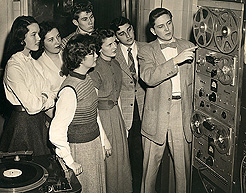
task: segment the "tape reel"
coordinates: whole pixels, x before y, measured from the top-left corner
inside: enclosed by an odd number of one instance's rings
[[[212,15],[212,14],[209,9],[205,7],[201,7],[197,12],[195,15],[194,19],[193,28],[193,32],[197,43],[200,47],[204,47],[208,46],[211,42],[213,38],[214,28],[214,18]]]
[[[196,112],[193,116],[191,124],[193,133],[196,137],[201,137],[203,134],[203,127],[202,125],[204,118],[202,117],[203,116],[197,113]]]
[[[219,14],[218,17],[214,30],[215,30],[214,33],[215,42],[218,49],[223,53],[229,53],[233,51],[236,47],[238,43],[239,35],[239,30],[236,18],[235,17],[232,12],[228,10],[229,11],[224,11]]]
[[[193,115],[191,125],[193,133],[195,137],[199,138],[203,136],[206,138],[209,137],[213,139],[213,144],[221,155],[222,154],[228,153],[230,146],[229,141],[230,143],[230,138],[229,131],[227,127],[217,122],[216,120],[212,119],[209,117],[198,112],[195,112]]]
[[[221,57],[216,64],[217,69],[217,73],[218,79],[223,85],[228,85],[232,83],[233,79],[233,61],[228,57]]]
[[[219,51],[226,54],[230,53],[237,47],[239,39],[239,29],[237,19],[233,12],[229,10],[224,10],[220,11],[216,10],[216,12],[211,11],[209,8],[205,7],[201,7],[196,13],[194,17],[193,26],[193,31],[195,39],[197,43],[200,47],[206,47],[210,45],[212,40]]]
[[[229,150],[229,135],[225,128],[221,127],[217,127],[213,136],[215,146],[218,151],[222,154],[224,154],[228,152]]]

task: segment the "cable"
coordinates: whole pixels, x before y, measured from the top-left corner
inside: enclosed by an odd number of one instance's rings
[[[244,156],[241,162],[240,167],[240,181],[241,193],[245,193],[244,189],[245,187],[244,188],[245,182],[246,174],[243,174],[243,164],[246,157],[246,156]]]

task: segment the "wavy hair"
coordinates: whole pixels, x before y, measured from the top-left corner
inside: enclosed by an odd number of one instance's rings
[[[129,19],[125,18],[127,17],[119,16],[121,17],[118,17],[114,19],[110,22],[110,29],[112,29],[115,33],[119,30],[121,29],[118,27],[125,25],[123,24],[127,24],[132,25]]]
[[[78,20],[79,16],[79,15],[81,12],[85,12],[88,13],[93,12],[93,6],[91,2],[87,0],[83,1],[80,3],[75,4],[72,9],[71,11],[71,15],[73,19]]]
[[[9,40],[7,46],[7,51],[6,51],[8,60],[13,54],[14,54],[20,51],[24,50],[25,45],[24,38],[25,40],[25,36],[29,30],[27,27],[33,23],[39,23],[31,16],[20,16],[16,18],[12,25],[9,35]]]
[[[40,38],[39,50],[36,51],[32,53],[33,58],[37,59],[41,56],[45,49],[44,44],[45,37],[47,33],[51,31],[53,29],[57,29],[59,31],[58,27],[57,26],[54,22],[50,21],[45,21],[41,22],[39,26],[40,26],[40,30],[39,35],[41,39]]]
[[[152,10],[150,14],[149,15],[149,25],[152,29],[154,27],[156,19],[161,16],[165,14],[169,15],[171,20],[172,18],[172,14],[168,9],[164,8],[155,8],[157,9]]]
[[[96,51],[95,38],[87,34],[86,35],[78,34],[74,36],[68,41],[68,42],[63,51],[63,64],[66,70],[72,71],[80,66],[81,62],[85,59],[85,56],[91,53]],[[63,73],[67,75],[67,72],[65,72],[63,67]]]

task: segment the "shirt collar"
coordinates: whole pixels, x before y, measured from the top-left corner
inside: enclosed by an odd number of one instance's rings
[[[88,33],[84,31],[78,27],[77,26],[76,33],[84,35],[86,34],[91,35],[91,33]]]
[[[161,40],[158,38],[156,39],[158,40],[160,44],[165,44],[169,43],[174,42],[177,40],[173,37],[170,42],[168,41],[169,42]]]
[[[127,51],[128,47],[121,43],[120,42],[120,46],[123,52],[126,53],[127,53]],[[134,43],[129,47],[132,48],[132,51],[135,52],[137,48],[136,42],[134,40]]]
[[[25,61],[29,61],[34,59],[32,57],[30,53],[28,56],[27,56],[21,52],[16,53],[19,54]]]
[[[80,74],[76,72],[72,71],[69,71],[70,76],[83,80],[86,78],[86,75]]]

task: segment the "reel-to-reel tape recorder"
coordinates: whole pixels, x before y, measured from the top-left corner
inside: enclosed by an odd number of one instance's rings
[[[246,177],[244,170],[246,171],[246,165],[244,165],[244,157],[246,154],[246,119],[246,112],[245,103],[246,80],[243,59],[244,31],[244,2],[198,0],[199,9],[194,16],[193,28],[193,32],[196,42],[199,47],[196,52],[195,82],[194,91],[194,111],[192,119],[193,140],[192,151],[192,192],[202,192],[201,186],[194,186],[198,183],[202,184],[204,192],[219,193],[245,192],[244,186]],[[200,178],[200,183],[196,180]]]

